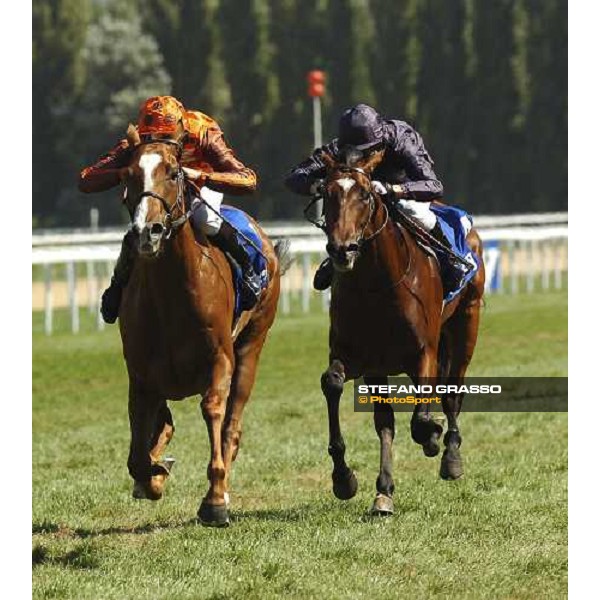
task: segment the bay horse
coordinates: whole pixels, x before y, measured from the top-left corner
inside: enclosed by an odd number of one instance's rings
[[[327,236],[327,251],[335,268],[330,307],[329,366],[321,378],[321,387],[327,402],[329,426],[329,453],[333,462],[333,492],[338,499],[350,499],[357,493],[358,480],[345,461],[345,445],[339,423],[339,405],[344,382],[363,377],[366,384],[386,384],[388,375],[407,373],[415,385],[443,375],[452,378],[453,383],[461,384],[475,348],[485,280],[483,261],[475,276],[455,299],[444,306],[442,283],[436,258],[416,243],[412,234],[392,220],[387,206],[372,186],[371,173],[382,159],[383,150],[368,156],[338,162],[329,155],[323,154],[327,174],[324,184],[324,229]],[[374,426],[380,441],[380,471],[376,483],[377,494],[371,510],[374,515],[393,515],[392,445],[395,433],[394,411],[390,405],[374,403]],[[440,475],[443,479],[459,479],[463,473],[460,451],[461,437],[457,423],[464,394],[446,394],[442,400],[448,426],[444,439],[445,449],[441,460]],[[435,457],[441,450],[438,441],[444,428],[430,413],[426,404],[416,404],[411,421],[411,434],[414,441],[421,445],[425,456]],[[482,243],[474,228],[466,237],[470,247],[482,259]]]
[[[239,449],[243,411],[251,393],[262,348],[275,317],[287,247],[285,243],[274,247],[255,221],[251,221],[262,240],[263,252],[267,260],[268,284],[253,310],[242,313],[237,323],[233,323],[235,298],[231,267],[227,258],[200,233],[193,231],[185,201],[184,172],[179,162],[180,144],[176,139],[141,142],[136,130],[130,125],[127,136],[133,157],[121,176],[127,186],[127,205],[132,217],[137,255],[135,265],[123,295],[119,316],[120,331],[129,380],[129,413],[131,436],[128,469],[134,481],[134,498],[160,500],[171,465],[160,458],[175,432],[167,402],[199,394],[210,441],[210,458],[207,470],[209,488],[197,511],[200,522],[212,526],[226,526],[229,522],[228,482],[231,468]]]

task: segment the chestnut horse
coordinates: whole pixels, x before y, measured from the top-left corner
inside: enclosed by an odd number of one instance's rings
[[[179,400],[195,394],[201,394],[201,410],[209,433],[210,455],[207,472],[210,487],[199,508],[198,517],[203,524],[221,526],[229,524],[228,478],[240,444],[242,414],[253,387],[260,353],[276,313],[285,244],[275,248],[257,224],[252,222],[262,239],[269,281],[253,311],[243,312],[237,323],[233,323],[235,299],[231,267],[224,254],[192,229],[185,201],[184,174],[179,162],[180,145],[177,141],[162,140],[142,144],[134,128],[129,127],[128,138],[132,151],[130,166],[124,170],[123,177],[127,184],[127,206],[132,215],[138,255],[120,307],[120,329],[129,379],[129,411],[131,438],[128,468],[134,482],[134,497],[156,500],[161,498],[170,467],[170,461],[161,461],[161,457],[175,430],[166,399]]]
[[[343,164],[324,154],[327,172],[324,188],[324,210],[327,250],[335,268],[330,308],[329,367],[322,375],[321,386],[327,401],[329,422],[329,453],[333,461],[333,492],[339,499],[348,499],[356,495],[358,480],[345,461],[345,446],[339,423],[339,404],[344,382],[362,377],[367,384],[385,384],[389,375],[407,373],[416,385],[441,375],[452,377],[454,382],[461,384],[475,348],[485,279],[483,263],[475,276],[455,299],[444,306],[442,284],[436,259],[416,243],[412,234],[392,221],[386,205],[372,187],[370,174],[382,158],[382,151],[363,159],[351,159]],[[393,513],[392,445],[395,432],[393,408],[387,404],[375,404],[374,423],[380,442],[380,470],[376,485],[377,493],[372,509],[372,514],[385,515]],[[463,395],[449,394],[443,397],[443,409],[449,426],[444,438],[445,450],[441,461],[440,476],[445,479],[458,479],[463,473],[460,451],[461,437],[457,426]],[[411,435],[428,457],[437,455],[440,449],[438,441],[443,431],[442,425],[433,418],[425,404],[416,405],[411,421]],[[473,251],[481,258],[483,244],[473,228],[466,239]]]

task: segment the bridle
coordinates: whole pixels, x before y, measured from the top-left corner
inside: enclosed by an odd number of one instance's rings
[[[177,156],[178,168],[176,176],[177,188],[177,194],[175,204],[169,204],[165,198],[159,194],[151,191],[144,191],[139,194],[137,200],[137,205],[144,197],[150,197],[159,200],[165,212],[165,216],[162,223],[165,232],[165,239],[169,239],[173,233],[177,231],[184,223],[188,221],[193,212],[191,209],[186,210],[185,205],[185,174],[180,164],[180,160],[183,149],[182,145],[179,141],[165,139],[153,140],[142,141],[135,147],[151,144],[166,144],[176,146],[178,151]],[[179,209],[181,214],[178,218],[174,219],[173,214],[174,209]]]
[[[389,217],[389,212],[386,203],[382,201],[381,203],[385,211],[385,218],[383,224],[373,233],[366,237],[365,238],[365,233],[374,215],[375,209],[375,198],[373,189],[371,176],[364,169],[357,167],[351,167],[349,166],[338,169],[344,172],[355,172],[360,174],[367,178],[369,185],[368,191],[369,215],[362,228],[356,242],[359,248],[359,249],[367,242],[378,236],[388,223]]]
[[[383,224],[374,232],[367,236],[365,234],[367,228],[371,222],[374,215],[376,206],[375,199],[375,194],[373,190],[371,176],[363,169],[359,167],[347,166],[336,166],[334,171],[341,172],[353,172],[358,173],[367,178],[369,184],[368,191],[369,213],[368,217],[363,226],[357,238],[356,244],[359,251],[364,244],[378,236],[386,226],[389,220],[389,211],[385,202],[382,201],[381,203],[385,211],[385,218]],[[320,229],[326,232],[326,224],[324,220],[313,219],[308,215],[308,211],[312,205],[316,203],[323,195],[317,195],[311,201],[304,210],[305,217],[313,224]]]

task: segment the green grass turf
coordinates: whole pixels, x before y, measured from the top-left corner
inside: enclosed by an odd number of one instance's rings
[[[373,520],[365,516],[374,496],[380,449],[370,415],[353,413],[349,388],[341,410],[349,462],[359,477],[359,492],[353,500],[341,503],[331,495],[325,404],[319,389],[319,376],[326,365],[327,320],[321,313],[280,317],[266,346],[255,391],[247,410],[241,450],[232,479],[232,526],[226,530],[205,529],[193,520],[200,500],[206,490],[207,437],[196,399],[172,404],[177,430],[168,452],[178,459],[164,499],[158,503],[134,502],[126,466],[128,443],[126,377],[116,327],[74,336],[64,332],[49,338],[34,332],[33,395],[33,587],[35,598],[375,598],[566,598],[567,560],[567,414],[462,414],[461,421],[466,478],[454,483],[438,479],[439,458],[428,459],[410,439],[407,414],[398,414],[395,446],[396,514],[392,519]],[[470,375],[566,376],[567,332],[566,292],[488,298],[481,325],[480,340]],[[42,317],[34,314],[34,331],[40,331]]]

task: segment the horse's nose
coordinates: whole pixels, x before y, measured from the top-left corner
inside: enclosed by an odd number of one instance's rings
[[[338,258],[344,255],[344,246],[340,244],[329,242],[326,246],[326,250],[329,255],[333,258]]]
[[[354,243],[345,244],[341,244],[330,242],[326,246],[326,250],[329,255],[333,258],[338,258],[342,259],[346,257],[348,253],[354,252],[358,252],[358,244]]]
[[[167,230],[166,226],[160,222],[152,222],[150,223],[146,223],[140,232],[139,243],[140,252],[144,254],[154,254],[156,253]]]
[[[159,222],[155,222],[147,225],[148,232],[152,238],[153,235],[154,236],[162,236],[165,232],[165,225]]]

